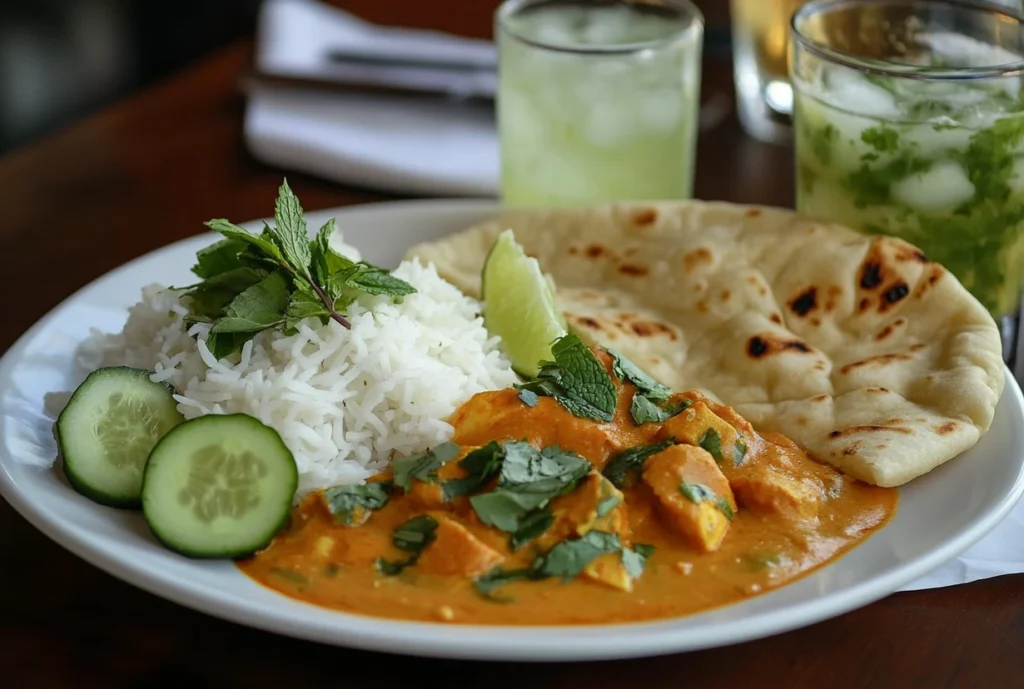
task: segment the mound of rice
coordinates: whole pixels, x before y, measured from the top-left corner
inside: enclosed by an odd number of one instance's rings
[[[247,413],[277,430],[294,455],[300,472],[299,496],[311,490],[332,485],[358,483],[388,465],[393,456],[422,451],[451,438],[454,429],[444,420],[476,392],[510,386],[516,379],[506,358],[499,351],[497,338],[489,336],[479,315],[479,304],[439,277],[434,267],[415,260],[403,262],[393,273],[418,289],[397,306],[386,297],[363,296],[345,312],[353,327],[349,331],[332,321],[325,325],[312,318],[301,323],[296,334],[288,336],[279,331],[264,331],[230,359],[216,361],[204,343],[210,326],[199,324],[187,328],[183,320],[188,311],[177,294],[154,284],[143,289],[142,301],[131,308],[124,331],[111,335],[96,332],[79,350],[79,365],[85,370],[121,365],[156,371],[152,379],[170,383],[177,391],[178,408],[188,419],[207,414]]]

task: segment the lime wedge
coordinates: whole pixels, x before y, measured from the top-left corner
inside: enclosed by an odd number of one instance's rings
[[[542,271],[536,259],[527,256],[521,246],[517,244],[512,230],[505,230],[498,236],[485,261],[482,273],[483,314],[485,327],[493,334],[501,337],[503,351],[508,356],[515,371],[523,377],[534,378],[539,371],[539,361],[552,359],[551,344],[567,332],[564,316],[557,306],[552,285]]]

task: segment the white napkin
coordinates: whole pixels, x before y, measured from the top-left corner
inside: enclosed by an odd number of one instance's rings
[[[338,182],[404,194],[467,196],[495,195],[498,184],[498,147],[492,106],[392,94],[306,92],[284,87],[258,87],[251,92],[244,121],[245,140],[253,155],[268,164],[312,173]],[[493,43],[427,31],[379,27],[334,8],[311,0],[267,0],[261,10],[255,59],[257,70],[265,74],[295,77],[358,77],[361,72],[383,69],[331,64],[324,55],[331,49],[438,59],[462,59],[494,64]],[[493,93],[494,83],[475,74],[460,78],[384,67],[389,78],[407,83],[444,81],[460,92]]]

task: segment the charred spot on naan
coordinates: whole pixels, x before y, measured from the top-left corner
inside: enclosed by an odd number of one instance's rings
[[[958,428],[958,425],[955,421],[951,420],[946,422],[935,427],[935,431],[940,435],[947,435],[955,432]]]
[[[857,425],[851,426],[841,429],[834,430],[829,433],[829,438],[834,439],[843,438],[852,435],[885,432],[891,432],[903,434],[913,434],[912,429],[899,425],[880,425],[870,424],[868,425]]]
[[[817,288],[813,286],[801,292],[789,302],[789,307],[798,317],[803,317],[818,307],[817,300]]]
[[[619,265],[618,270],[623,275],[639,277],[645,276],[649,273],[649,269],[647,267],[634,264],[624,263]]]
[[[593,316],[581,316],[566,312],[566,317],[569,323],[580,332],[601,334],[615,340],[620,332],[629,336],[643,339],[660,337],[673,341],[680,339],[680,333],[673,325],[656,320],[642,317],[622,311],[615,319],[609,319]]]
[[[906,326],[908,322],[906,318],[900,317],[888,324],[887,324],[876,334],[875,338],[877,341],[881,341],[887,338],[898,330]]]
[[[638,208],[633,211],[631,218],[632,225],[638,229],[643,229],[653,225],[657,222],[658,216],[658,211],[654,208]]]
[[[786,352],[813,353],[813,349],[808,344],[797,338],[784,338],[771,333],[761,333],[750,337],[747,342],[746,351],[751,358],[760,359],[776,354]]]
[[[909,347],[907,352],[898,352],[882,354],[856,361],[846,364],[839,369],[840,375],[848,375],[859,369],[870,366],[884,366],[900,362],[910,361],[915,358],[913,355],[925,348],[925,344],[917,343]]]
[[[684,270],[689,273],[697,269],[699,266],[712,264],[714,259],[713,253],[708,248],[701,246],[683,255],[682,259]]]

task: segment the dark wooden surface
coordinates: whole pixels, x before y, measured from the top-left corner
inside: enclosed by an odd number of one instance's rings
[[[375,687],[379,686],[531,688],[605,686],[735,688],[750,687],[1024,687],[1024,577],[1006,577],[954,588],[895,595],[854,612],[805,629],[733,647],[643,660],[559,665],[446,662],[350,651],[276,636],[205,616],[138,590],[84,563],[45,538],[0,500],[0,687]],[[136,98],[0,161],[0,268],[7,294],[0,326],[0,352],[50,308],[89,281],[135,256],[202,230],[201,221],[214,216],[244,219],[267,215],[283,171],[265,167],[247,156],[241,137],[242,100],[235,87],[249,60],[250,45],[238,44]],[[700,137],[696,193],[700,198],[791,205],[792,159],[790,151],[757,143],[744,136],[731,113]],[[485,36],[493,3],[465,3],[467,12],[438,12],[437,3],[365,0],[346,3],[374,21],[426,26]],[[290,183],[310,209],[387,199],[368,190],[340,187],[288,171]],[[732,98],[729,65],[709,60],[705,70],[705,98]]]

